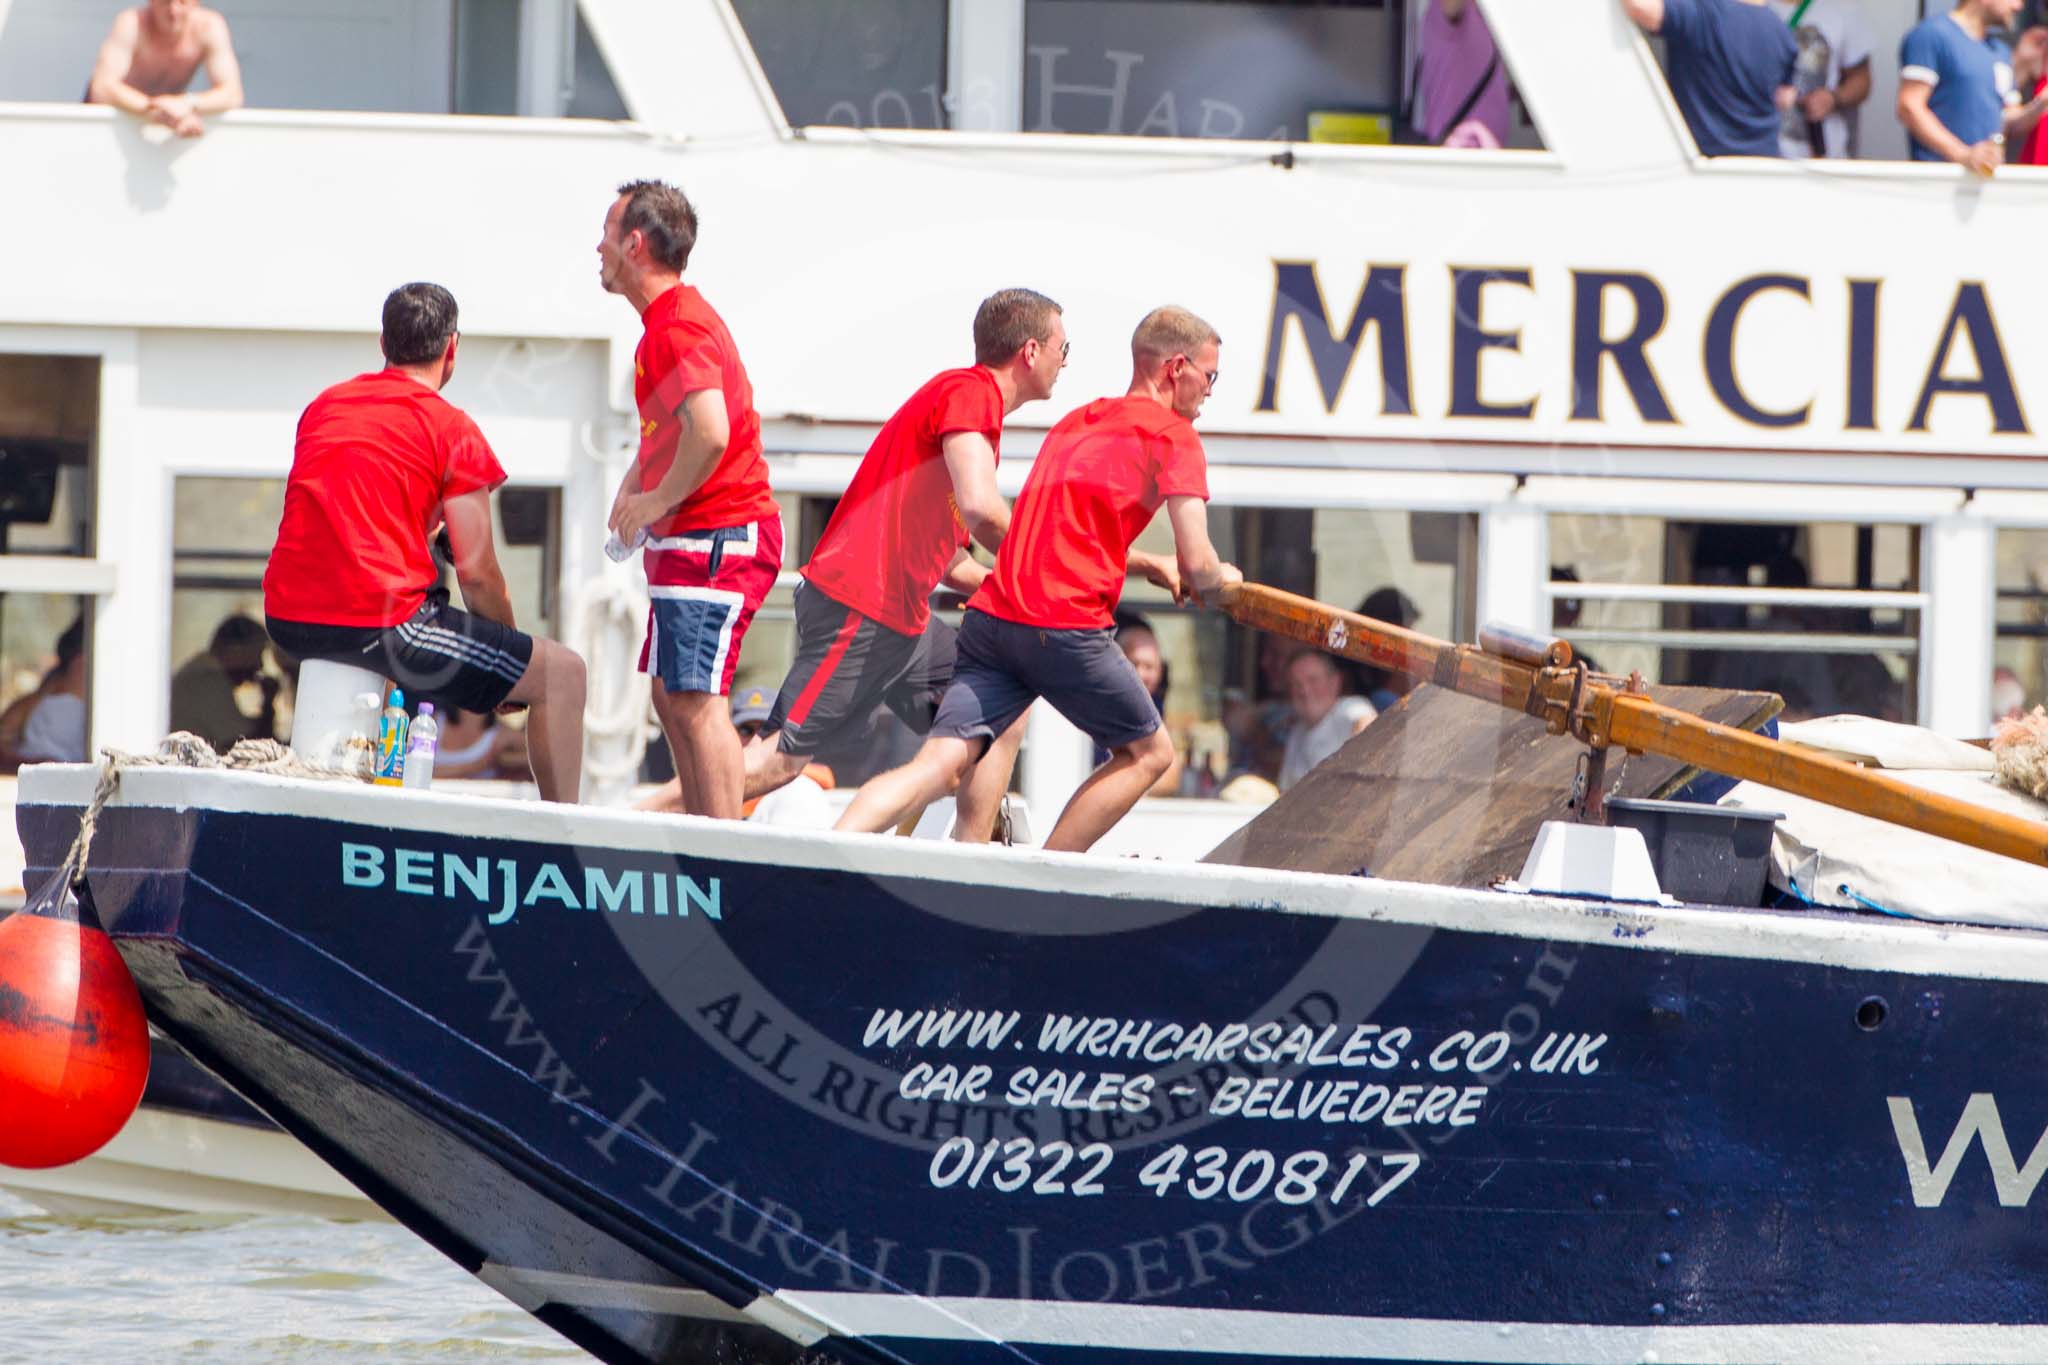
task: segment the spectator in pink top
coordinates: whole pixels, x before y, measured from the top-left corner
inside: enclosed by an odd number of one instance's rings
[[[1492,135],[1494,146],[1506,146],[1509,136],[1508,76],[1484,17],[1472,0],[1429,0],[1420,28],[1415,59],[1413,128],[1428,144],[1448,145],[1450,134],[1468,122],[1476,122]],[[1469,130],[1458,139],[1458,146],[1485,145]]]

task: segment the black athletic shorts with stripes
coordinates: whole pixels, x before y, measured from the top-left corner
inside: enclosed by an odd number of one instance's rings
[[[806,758],[834,744],[850,726],[864,725],[877,704],[885,705],[917,733],[926,734],[954,671],[956,629],[934,617],[919,636],[905,636],[836,601],[807,582],[800,582],[794,595],[798,648],[764,728],[779,732],[778,750]]]
[[[505,701],[530,663],[534,640],[523,632],[455,608],[437,591],[409,619],[389,627],[334,626],[266,618],[266,628],[278,649],[297,658],[335,660],[379,672],[403,689],[409,702],[424,700],[486,714]]]

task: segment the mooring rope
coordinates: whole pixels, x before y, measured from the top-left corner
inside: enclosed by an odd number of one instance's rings
[[[121,773],[129,767],[185,767],[199,769],[229,769],[316,780],[361,782],[369,780],[368,771],[336,768],[309,762],[275,739],[241,739],[224,758],[206,740],[188,731],[178,731],[164,738],[155,754],[134,754],[109,747],[101,750],[103,765],[96,791],[81,817],[79,831],[59,871],[64,884],[76,887],[83,882],[87,858],[101,812],[119,789]]]

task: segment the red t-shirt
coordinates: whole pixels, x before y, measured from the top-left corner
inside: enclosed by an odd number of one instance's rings
[[[638,457],[641,491],[653,490],[673,462],[682,423],[676,415],[688,393],[710,389],[722,391],[729,427],[727,447],[719,463],[673,513],[649,528],[654,538],[741,525],[775,512],[751,387],[734,342],[721,319],[694,287],[679,284],[654,300],[643,315],[644,334],[635,354],[635,395],[641,420],[641,442]]]
[[[1013,508],[1011,524],[992,571],[968,606],[1017,623],[1064,629],[1108,628],[1125,581],[1127,551],[1168,496],[1189,495],[1207,500],[1206,461],[1202,443],[1190,423],[1151,398],[1129,396],[1097,400],[1063,418],[1047,436]]]
[[[942,448],[943,437],[958,432],[980,432],[998,452],[1004,414],[1002,395],[991,370],[976,366],[942,372],[917,391],[885,424],[859,466],[803,573],[809,583],[827,596],[903,635],[919,635],[929,619],[928,598],[970,533],[959,514]]]
[[[2038,120],[2027,136],[2018,160],[2019,164],[2034,165],[2048,165],[2048,117]],[[2048,75],[2034,81],[2034,87],[2029,93],[2030,98],[2038,96],[2044,86],[2048,84]]]
[[[323,391],[301,415],[278,535],[264,577],[265,614],[311,624],[382,627],[409,619],[438,578],[427,541],[448,498],[501,485],[507,475],[474,422],[433,390],[396,369],[360,375]]]

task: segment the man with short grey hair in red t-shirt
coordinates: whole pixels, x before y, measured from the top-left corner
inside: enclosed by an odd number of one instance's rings
[[[507,476],[473,420],[439,395],[453,373],[459,340],[455,300],[439,285],[415,283],[394,290],[384,304],[381,345],[388,367],[332,386],[317,397],[301,416],[280,527],[264,576],[265,625],[278,649],[299,659],[333,659],[370,669],[396,681],[409,698],[486,713],[508,703],[528,703],[529,760],[543,799],[573,803],[579,798],[586,677],[583,659],[563,644],[519,632],[495,548],[490,495]],[[431,537],[445,525],[465,610],[450,606],[430,549]]]
[[[1074,793],[1043,847],[1083,852],[1120,819],[1171,765],[1174,751],[1150,696],[1113,639],[1113,614],[1128,572],[1137,571],[1182,599],[1201,600],[1243,576],[1219,558],[1207,532],[1206,456],[1192,424],[1216,381],[1221,340],[1214,328],[1184,308],[1162,307],[1147,315],[1132,337],[1133,378],[1125,396],[1094,401],[1063,419],[1046,437],[1018,499],[994,569],[971,600],[959,635],[957,667],[925,745],[911,763],[866,783],[837,825],[844,830],[878,832],[945,791],[1034,700],[1042,696],[1111,756]],[[1175,561],[1162,560],[1131,548],[1163,502],[1177,543]]]

